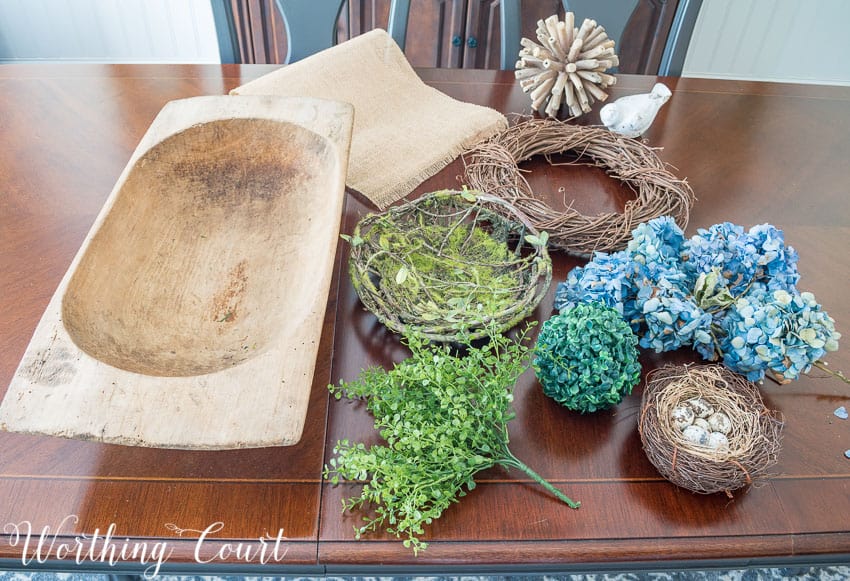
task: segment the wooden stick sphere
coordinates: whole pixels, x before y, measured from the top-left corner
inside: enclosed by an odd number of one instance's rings
[[[614,51],[614,41],[608,38],[604,28],[591,19],[585,19],[581,26],[576,29],[574,14],[568,11],[562,23],[555,14],[544,20],[539,20],[536,34],[538,42],[526,38],[522,38],[515,74],[524,92],[530,93],[533,109],[546,116],[556,118],[562,107],[566,108],[571,116],[578,116],[591,111],[591,105],[597,101],[605,101],[608,97],[604,89],[616,83],[616,78],[604,71],[619,64],[619,60]]]

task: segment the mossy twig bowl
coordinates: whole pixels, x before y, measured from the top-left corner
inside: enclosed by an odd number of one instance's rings
[[[418,332],[432,341],[451,342],[463,336],[469,339],[481,338],[494,328],[500,332],[511,328],[531,313],[546,293],[551,282],[552,266],[546,247],[547,235],[536,230],[524,215],[507,202],[480,192],[445,190],[428,194],[380,214],[369,214],[358,223],[351,236],[345,237],[351,245],[349,272],[352,283],[362,302],[386,326],[396,333]]]

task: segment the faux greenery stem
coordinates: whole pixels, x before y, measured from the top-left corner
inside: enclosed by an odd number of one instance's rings
[[[551,484],[520,460],[513,455],[509,450],[506,450],[507,456],[498,460],[499,464],[505,466],[511,466],[520,470],[525,473],[541,486],[572,508],[576,509],[579,508],[581,503],[572,500]]]
[[[328,387],[336,398],[346,397],[363,399],[385,444],[370,445],[344,440],[337,443],[324,475],[334,484],[344,481],[362,481],[360,495],[343,501],[344,510],[366,510],[365,524],[355,528],[355,537],[381,528],[400,538],[416,552],[428,546],[419,539],[428,525],[453,503],[476,487],[474,475],[496,465],[518,468],[571,508],[579,506],[517,458],[509,449],[508,422],[516,416],[512,408],[514,386],[517,379],[529,366],[530,349],[524,344],[524,333],[516,342],[490,329],[490,341],[482,346],[472,346],[468,337],[460,342],[463,357],[446,346],[433,345],[417,334],[404,337],[412,355],[389,370],[378,368],[363,370],[357,380]]]

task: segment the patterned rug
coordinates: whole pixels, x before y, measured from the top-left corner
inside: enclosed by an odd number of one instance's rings
[[[161,575],[156,578],[161,581],[528,581],[535,578],[544,581],[763,581],[784,580],[807,581],[844,581],[850,578],[850,565],[840,566],[801,568],[780,568],[686,571],[619,573],[528,576],[406,576],[402,577],[380,576],[271,577],[267,576],[195,576]],[[134,581],[142,577],[121,575],[24,572],[0,572],[0,581]]]

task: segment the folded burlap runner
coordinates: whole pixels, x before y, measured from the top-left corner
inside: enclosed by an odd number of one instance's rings
[[[489,137],[508,126],[505,117],[495,110],[458,101],[422,83],[397,45],[385,31],[376,29],[257,79],[233,90],[230,94],[266,94],[288,96],[308,96],[349,102],[355,106],[355,118],[347,181],[348,186],[360,192],[382,209],[406,195],[457,157],[465,148]]]

